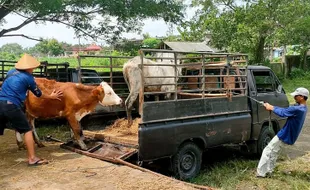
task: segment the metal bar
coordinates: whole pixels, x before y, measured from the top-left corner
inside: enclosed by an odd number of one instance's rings
[[[174,100],[177,100],[178,87],[177,80],[178,73],[177,62],[177,55],[178,54],[174,53],[174,64],[175,68],[174,66],[175,74],[175,79],[174,77],[175,86],[175,95]]]
[[[203,81],[202,86],[202,90],[203,88],[202,94],[203,94],[202,98],[204,98],[205,90],[205,84],[206,80],[205,69],[204,59],[204,55],[202,55],[202,76],[203,74],[202,79],[202,83]]]
[[[144,97],[145,93],[144,92],[145,86],[144,71],[144,63],[143,59],[144,59],[143,57],[144,55],[143,51],[138,51],[140,52],[141,64],[141,76],[142,74],[141,79],[142,79],[141,83],[141,86],[139,92],[139,112],[142,119],[143,117],[143,111]]]
[[[173,64],[161,64],[163,63],[154,64],[150,63],[152,64],[144,64],[144,66],[168,66],[175,67],[175,65]],[[182,65],[181,65],[177,67],[182,67]]]
[[[175,51],[171,50],[155,49],[140,49],[140,51],[157,52],[168,53],[172,53],[189,54],[198,54],[215,55],[221,55],[238,56],[243,56],[248,54],[234,53],[221,53],[205,52],[189,52]]]
[[[4,60],[0,60],[0,62],[4,62],[3,63],[5,62],[10,63],[17,63],[17,61]]]
[[[65,65],[66,75],[66,81],[69,82],[69,68],[68,70],[69,65]]]
[[[77,56],[78,62],[78,82],[81,83],[82,83],[82,79],[81,66],[81,60],[80,56]]]
[[[148,84],[144,86],[146,87],[150,86],[154,86],[169,85],[175,85],[175,83],[161,83],[159,84]],[[178,85],[182,85],[191,84],[189,85],[198,84],[203,84],[200,82],[192,82],[190,83],[178,83]],[[224,84],[227,82],[222,81],[224,82],[205,82],[205,84]],[[204,88],[207,89],[209,88]]]
[[[176,91],[168,91],[162,92],[158,91],[156,92],[144,92],[144,95],[153,95],[164,94],[173,93]],[[215,92],[219,91],[224,92],[228,89],[222,88],[213,88],[211,89],[207,89],[204,91],[208,92],[210,91]],[[199,89],[195,90],[182,90],[182,92],[202,92],[202,90],[201,89],[197,90]],[[234,90],[243,90],[246,88],[233,88],[235,89],[231,89]]]
[[[110,62],[110,85],[112,89],[113,87],[113,68],[112,61],[113,61],[111,56],[109,60]]]
[[[177,76],[177,78],[200,78],[204,77],[204,75],[189,75],[185,76]],[[175,78],[175,76],[147,76],[149,77],[144,77],[147,78]],[[206,78],[213,78],[224,77],[227,75],[205,75],[205,79]],[[228,76],[235,77],[247,77],[244,75],[230,75]]]

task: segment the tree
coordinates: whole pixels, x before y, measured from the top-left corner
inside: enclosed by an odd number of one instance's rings
[[[138,51],[141,47],[141,43],[138,39],[137,41],[133,40],[123,39],[122,42],[120,42],[116,44],[115,43],[114,49],[121,52],[126,54],[130,56],[134,56],[138,55]]]
[[[15,36],[21,36],[22,34],[11,33],[16,31],[30,23],[40,23],[51,22],[60,23],[72,28],[75,29],[76,35],[81,36],[87,36],[95,39],[99,36],[101,36],[108,40],[112,41],[119,37],[122,32],[128,32],[141,31],[142,27],[141,27],[143,19],[150,18],[155,19],[162,18],[167,22],[177,23],[182,19],[185,6],[181,0],[133,0],[129,1],[119,0],[45,0],[0,0],[0,26],[1,28],[1,23],[5,22],[5,17],[10,14],[16,14],[23,17],[24,21],[18,25],[7,29],[0,29],[0,37]]]
[[[48,44],[48,40],[42,40],[42,41],[36,44],[34,48],[40,53],[47,55],[49,53]]]
[[[64,53],[64,51],[63,44],[58,42],[56,39],[50,39],[48,40],[43,40],[35,45],[35,49],[39,52],[43,54],[45,54],[57,56]]]
[[[161,41],[156,38],[153,38],[151,37],[149,38],[144,39],[142,43],[142,47],[145,48],[153,49],[157,48],[158,44],[159,45],[160,42]]]
[[[12,54],[18,56],[22,54],[23,53],[23,49],[22,46],[16,43],[9,43],[4,45],[0,48],[0,52],[4,52]]]
[[[220,49],[226,49],[229,51],[233,51],[249,53],[254,63],[261,63],[265,60],[264,53],[264,47],[276,44],[279,46],[289,44],[296,44],[305,43],[305,39],[309,41],[309,29],[304,30],[306,25],[305,21],[310,18],[310,2],[306,0],[296,0],[292,1],[286,0],[201,0],[195,0],[193,6],[202,6],[203,8],[197,11],[196,15],[192,20],[185,22],[178,28],[184,40],[203,40],[208,32],[212,34],[211,44]]]
[[[56,39],[52,39],[48,41],[48,47],[49,51],[52,55],[57,56],[64,53],[64,49],[61,43],[59,43]]]

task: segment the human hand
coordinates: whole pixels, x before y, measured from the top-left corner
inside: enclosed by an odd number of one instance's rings
[[[50,95],[52,99],[56,99],[60,101],[61,101],[61,97],[63,96],[63,92],[59,90],[55,91],[57,90],[53,90],[53,91]]]
[[[269,111],[273,111],[274,107],[275,106],[273,106],[268,103],[264,103],[265,109]]]

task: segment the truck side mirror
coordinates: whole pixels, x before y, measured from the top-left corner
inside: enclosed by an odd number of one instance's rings
[[[281,85],[280,84],[277,88],[276,92],[278,93],[282,93],[282,90],[283,86]]]

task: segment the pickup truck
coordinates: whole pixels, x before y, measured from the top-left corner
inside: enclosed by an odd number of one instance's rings
[[[177,177],[186,180],[192,178],[198,174],[201,167],[202,157],[202,152],[207,149],[218,146],[228,144],[237,144],[247,148],[250,153],[261,155],[264,148],[278,131],[282,128],[286,120],[271,114],[271,119],[272,125],[270,129],[269,124],[269,112],[261,105],[252,99],[253,98],[259,101],[269,102],[270,104],[285,107],[289,105],[285,92],[280,82],[274,73],[270,68],[262,66],[248,66],[246,71],[247,89],[247,94],[242,96],[233,96],[231,101],[225,97],[192,99],[182,99],[175,101],[151,102],[145,102],[143,106],[143,121],[140,125],[139,130],[138,142],[139,146],[139,160],[146,161],[150,161],[161,158],[167,157],[171,158],[171,168]]]
[[[247,59],[231,61],[239,55],[206,53],[196,53],[196,57],[205,57],[205,61],[199,62],[191,60],[179,66],[183,67],[183,76],[166,76],[180,78],[174,85],[178,88],[171,93],[177,95],[175,99],[148,99],[147,97],[159,94],[163,92],[140,92],[139,99],[139,104],[141,120],[139,125],[135,143],[131,144],[118,142],[118,151],[123,147],[135,147],[137,154],[136,163],[142,164],[165,158],[170,159],[170,168],[176,177],[183,180],[187,180],[197,176],[201,168],[202,155],[205,150],[215,147],[226,145],[238,145],[250,153],[257,155],[261,155],[264,148],[285,123],[286,118],[280,118],[267,110],[258,102],[268,102],[273,105],[284,107],[289,106],[289,102],[280,82],[275,74],[269,67],[261,66],[247,65]],[[108,146],[93,147],[85,155],[92,156],[109,161],[114,160],[115,152],[109,157],[100,153],[109,151],[103,149]],[[153,50],[156,52],[160,51],[174,54],[175,67],[178,67],[176,57],[182,53],[169,50]],[[225,62],[214,62],[214,56],[227,58]],[[98,136],[100,142],[109,143],[109,138]],[[128,157],[130,150],[123,157]],[[246,63],[242,67],[242,60]],[[143,61],[140,66],[143,70]],[[83,151],[74,150],[78,152],[83,153]]]

